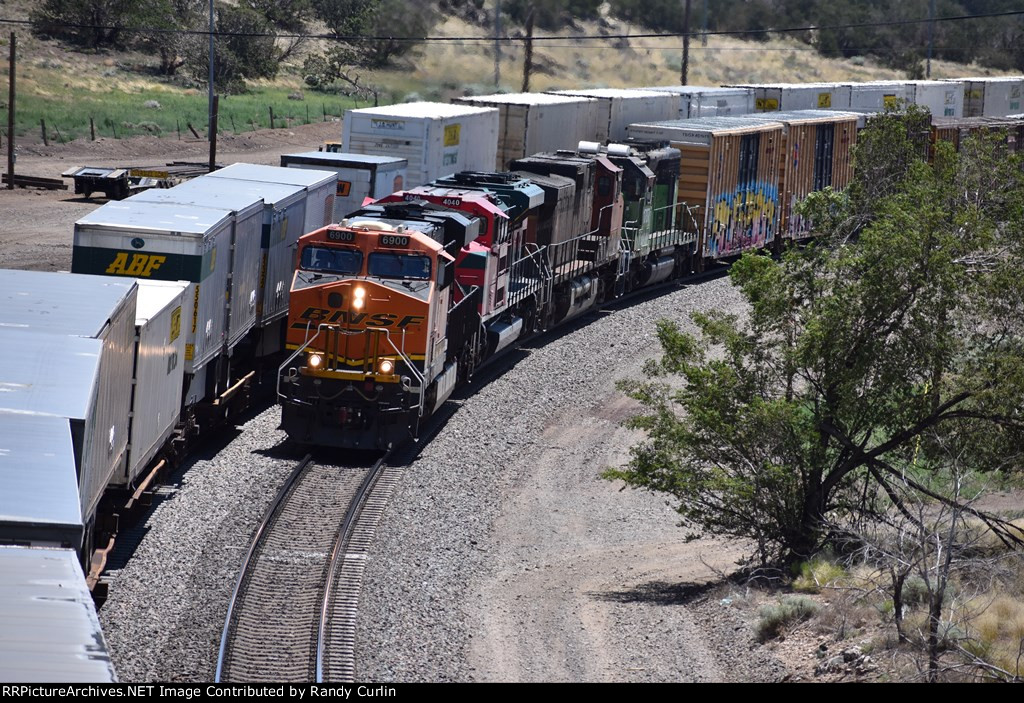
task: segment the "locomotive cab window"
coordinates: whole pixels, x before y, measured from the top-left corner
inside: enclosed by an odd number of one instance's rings
[[[430,257],[419,255],[412,255],[381,252],[374,252],[369,255],[368,268],[368,275],[383,278],[415,279],[425,280],[430,279],[432,269]]]
[[[361,271],[363,259],[363,253],[357,250],[331,247],[307,246],[302,251],[300,263],[300,268],[309,271],[342,274],[357,274]]]

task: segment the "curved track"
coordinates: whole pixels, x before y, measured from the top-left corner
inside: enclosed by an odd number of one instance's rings
[[[366,545],[372,530],[360,516],[368,506],[367,518],[380,511],[386,498],[370,497],[374,486],[386,468],[384,456],[371,467],[342,467],[316,464],[307,455],[285,483],[254,536],[228,608],[216,670],[216,681],[275,682],[297,682],[352,679],[352,633]]]

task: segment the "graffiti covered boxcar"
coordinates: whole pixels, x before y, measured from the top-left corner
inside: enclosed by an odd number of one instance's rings
[[[630,125],[628,134],[632,139],[668,142],[681,153],[679,185],[679,201],[688,207],[689,216],[684,218],[683,227],[699,236],[705,258],[716,259],[734,256],[746,251],[771,245],[775,240],[779,219],[779,161],[784,127],[782,123],[747,117],[714,117]]]

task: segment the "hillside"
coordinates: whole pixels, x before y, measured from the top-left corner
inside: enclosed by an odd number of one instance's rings
[[[11,29],[17,34],[17,130],[20,142],[41,140],[40,120],[46,120],[48,138],[62,142],[89,136],[90,116],[99,136],[186,135],[188,124],[205,133],[207,108],[205,86],[180,80],[172,82],[156,76],[154,57],[138,53],[94,52],[73,49],[56,41],[34,37],[23,24],[3,24],[0,36],[0,82],[7,86],[7,56]],[[360,81],[375,86],[383,103],[410,100],[445,100],[458,95],[520,90],[524,47],[518,42],[502,46],[499,85],[495,86],[493,41],[485,37],[491,30],[451,17],[435,26],[432,36],[481,38],[422,44],[388,70],[360,73]],[[681,49],[677,38],[539,40],[551,33],[537,32],[531,90],[576,87],[627,87],[680,83]],[[829,60],[794,39],[775,38],[763,43],[716,36],[692,43],[689,83],[711,85],[751,82],[858,81],[901,78],[900,73],[863,58]],[[222,98],[220,130],[237,134],[269,126],[272,108],[276,127],[336,118],[358,102],[344,95],[312,91],[302,83],[302,53],[284,64],[276,80],[250,83],[250,93]],[[642,28],[612,19],[581,23],[578,36],[645,34]],[[938,78],[993,73],[981,67],[934,61],[932,76]],[[5,0],[0,3],[0,20],[26,20],[32,3],[27,0]],[[511,36],[521,36],[523,32],[515,26],[505,28]],[[0,114],[6,113],[6,92],[0,96]],[[304,52],[323,49],[310,41]]]

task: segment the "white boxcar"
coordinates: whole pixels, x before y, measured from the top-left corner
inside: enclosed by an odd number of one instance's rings
[[[152,189],[133,196],[124,202],[156,202],[216,209],[230,212],[232,216],[229,306],[227,345],[230,351],[257,325],[257,306],[260,290],[262,263],[262,240],[264,205],[262,198],[239,189],[220,187],[218,181],[200,177],[168,189]]]
[[[627,127],[634,123],[659,121],[677,119],[678,115],[678,101],[674,95],[658,91],[631,89],[586,89],[551,91],[555,94],[588,97],[599,100],[605,108],[597,133],[591,137],[581,137],[587,141],[595,141],[602,143],[609,141],[621,141],[627,139]]]
[[[74,551],[17,547],[0,547],[0,678],[1,682],[46,683],[117,683],[116,674],[100,626],[93,601]]]
[[[909,81],[874,81],[862,83],[850,83],[850,109],[860,112],[881,112],[887,109],[896,109],[914,102],[915,90]]]
[[[0,395],[0,410],[14,413],[44,415],[70,420],[71,435],[77,464],[79,503],[83,524],[88,525],[94,516],[96,506],[118,466],[113,463],[111,445],[127,438],[128,413],[114,417],[110,403],[105,403],[101,391],[101,359],[103,344],[100,340],[70,336],[65,337],[0,327],[0,386],[5,390]],[[126,387],[130,386],[131,368],[119,379]]]
[[[67,418],[5,411],[0,411],[0,544],[15,544],[46,547],[65,547],[78,550],[82,544],[84,530],[79,495],[77,470],[70,423]]]
[[[1010,77],[976,77],[956,79],[963,87],[964,94],[963,117],[1003,117],[1021,112],[1021,95],[1024,88],[1024,76],[1012,76]]]
[[[233,217],[229,211],[211,208],[162,203],[134,201],[130,200],[107,203],[75,223],[72,270],[78,272],[174,281],[183,280],[193,283],[192,298],[185,322],[185,373],[193,376],[186,398],[190,404],[203,399],[206,394],[205,380],[207,364],[224,350],[227,337],[227,310]]]
[[[365,198],[379,198],[403,189],[407,181],[408,161],[402,158],[374,155],[327,152],[306,152],[281,155],[281,167],[335,172],[337,177],[332,222],[338,222],[348,214],[362,207]]]
[[[701,86],[654,86],[643,89],[670,93],[679,96],[678,119],[735,115],[745,115],[754,112],[754,90],[750,88],[736,88]]]
[[[961,84],[955,82],[935,80],[907,81],[913,93],[912,103],[928,108],[933,117],[963,117],[964,99],[964,93]]]
[[[551,152],[561,149],[575,150],[580,140],[594,140],[607,120],[607,106],[596,98],[542,93],[512,93],[454,98],[454,103],[483,107],[493,107],[499,111],[497,158],[493,168],[504,172],[512,160],[542,152]]]
[[[306,189],[306,202],[304,210],[303,235],[325,226],[333,221],[334,203],[337,177],[335,173],[330,171],[292,169],[273,166],[237,163],[206,175],[204,178],[220,178],[241,181],[249,181],[272,184],[300,186]]]
[[[845,110],[850,107],[850,96],[851,92],[849,84],[831,83],[774,83],[770,84],[749,84],[728,87],[750,88],[754,90],[754,106],[756,112],[789,111],[812,109],[834,109]]]
[[[130,427],[130,447],[128,463],[128,480],[131,484],[153,458],[169,437],[179,418],[184,370],[185,338],[183,324],[191,297],[191,282],[182,282],[140,280],[135,324],[136,334],[135,367],[133,378],[132,412]]]
[[[128,436],[128,412],[130,408],[130,382],[134,351],[134,325],[137,300],[137,286],[134,280],[114,280],[109,278],[44,272],[2,270],[0,274],[0,327],[55,335],[91,338],[101,341],[103,351],[100,367],[97,427],[103,438],[103,451],[96,453],[97,471],[103,477],[97,481],[102,486],[109,481],[117,485],[124,484]],[[50,342],[56,347],[64,341]]]
[[[389,156],[406,159],[408,163],[408,177],[407,188],[422,185],[440,177],[467,170],[491,171],[496,163],[499,115],[497,109],[428,102],[416,102],[380,107],[347,110],[343,123],[343,147],[346,152]]]

